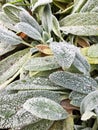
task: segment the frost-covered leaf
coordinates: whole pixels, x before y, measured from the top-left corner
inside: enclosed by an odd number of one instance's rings
[[[54,121],[46,120],[43,119],[39,121],[28,126],[27,126],[21,130],[48,130],[50,128],[53,123],[53,122]]]
[[[41,33],[42,33],[42,30],[40,26],[36,20],[26,11],[21,11],[20,14],[20,21],[23,22],[27,23],[31,25],[33,27],[38,31]]]
[[[38,29],[37,31],[34,27],[27,23],[23,22],[18,22],[20,23],[16,24],[16,28],[19,29],[20,32],[23,32],[30,37],[36,40],[42,40],[41,35],[38,31]]]
[[[90,65],[86,59],[81,53],[80,50],[77,49],[75,56],[75,58],[73,64],[79,71],[85,73],[83,74],[88,75],[90,71]]]
[[[51,8],[49,4],[45,5],[45,6],[43,10],[42,19],[42,23],[43,27],[46,32],[50,33],[52,29],[52,15]]]
[[[43,71],[50,70],[58,68],[60,68],[60,67],[56,61],[56,59],[52,56],[47,56],[45,57],[40,57],[32,58],[24,65],[24,69],[26,70],[33,71]]]
[[[75,56],[75,50],[74,46],[65,42],[66,43],[61,42],[57,43],[59,42],[52,42],[50,45],[51,50],[52,50],[57,61],[60,66],[62,66],[63,69],[68,68],[71,66],[74,60]]]
[[[85,113],[87,111],[91,111],[97,108],[98,106],[98,90],[95,91],[90,93],[82,100],[80,108],[81,114]]]
[[[18,21],[19,23],[19,15],[20,13],[23,9],[12,4],[11,4],[8,3],[4,5],[3,8],[4,13],[12,20],[17,23]]]
[[[38,98],[32,98],[28,100],[24,103],[23,108],[25,109],[34,115],[40,118],[52,120],[59,120],[64,119],[68,117],[68,113],[58,104],[52,100],[51,100],[47,98],[41,97],[42,98],[36,97]]]
[[[0,27],[0,42],[7,44],[13,45],[17,45],[21,43],[22,41],[22,39],[13,32],[1,26]]]
[[[52,29],[55,34],[59,37],[61,38],[60,26],[58,21],[56,17],[53,15],[52,16]]]
[[[0,72],[0,84],[4,83],[4,81],[5,81],[13,76],[23,65],[26,61],[28,57],[28,54],[25,54],[30,50],[26,49],[18,52],[17,52],[14,54],[8,57],[0,62],[0,69],[1,67]]]
[[[52,3],[53,0],[38,0],[34,5],[32,8],[32,11],[34,11],[37,7],[51,3]]]
[[[50,77],[49,77],[52,82],[67,89],[74,90],[74,91],[86,94],[88,94],[88,93],[93,91],[97,89],[97,82],[93,79],[91,77],[80,74],[74,74],[69,72],[59,71],[57,72],[55,72],[50,75]]]
[[[15,49],[16,47],[17,46],[7,45],[9,44],[0,43],[0,56],[5,54],[6,53],[11,51]]]
[[[94,35],[97,36],[98,34],[98,28],[97,30],[98,26],[98,13],[92,12],[86,12],[84,13],[74,13],[64,18],[60,21],[61,30],[66,34],[70,34],[69,33],[76,35],[86,36],[90,36]]]
[[[64,90],[64,88],[58,86],[53,84],[51,81],[48,80],[50,79],[38,77],[37,78],[33,78],[26,80],[19,80],[14,82],[7,86],[7,90],[18,91],[16,90],[20,91],[18,90],[25,90],[23,91],[28,90]]]
[[[93,10],[94,8],[98,7],[98,0],[86,0],[86,2],[82,8],[81,8],[80,12],[89,12]]]
[[[97,44],[90,46],[88,49],[87,55],[90,57],[92,57],[97,58],[98,56],[98,50],[97,52],[98,48],[98,44]]]

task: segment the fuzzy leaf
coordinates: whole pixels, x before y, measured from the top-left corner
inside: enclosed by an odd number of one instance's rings
[[[55,72],[50,75],[50,77],[49,77],[52,82],[67,89],[74,90],[74,91],[86,94],[88,94],[88,93],[93,91],[97,89],[97,82],[93,79],[91,77],[80,74],[75,74],[68,72],[58,71],[60,72]]]
[[[90,93],[82,100],[80,108],[81,114],[85,113],[87,111],[91,111],[97,108],[98,106],[98,90],[95,91]]]
[[[56,17],[53,15],[52,16],[52,25],[53,23],[52,28],[53,32],[59,37],[61,38],[60,26],[58,21]]]
[[[14,54],[8,57],[0,62],[0,69],[1,67],[0,72],[0,84],[4,83],[4,81],[5,81],[13,76],[22,66],[26,61],[28,56],[28,54],[25,54],[30,50],[26,49],[18,52],[17,52]]]
[[[27,23],[37,30],[38,31],[40,32],[38,33],[42,33],[42,30],[40,26],[36,20],[26,11],[21,11],[20,14],[20,21],[23,22]]]
[[[34,115],[40,118],[52,120],[59,120],[67,118],[68,114],[61,106],[52,100],[51,100],[47,98],[43,98],[45,97],[40,98],[36,97],[38,98],[32,98],[28,100],[24,103],[23,108],[25,109]]]
[[[21,43],[22,41],[22,39],[13,32],[9,30],[8,30],[5,28],[1,26],[0,29],[0,42],[7,44],[13,45],[17,45]]]
[[[93,116],[97,116],[96,115],[95,113],[90,111],[87,111],[82,115],[81,120],[85,121],[89,119]]]
[[[90,57],[98,58],[98,50],[97,52],[98,48],[98,44],[97,44],[90,46],[88,49],[87,55]]]
[[[18,22],[20,23],[16,24],[16,28],[18,28],[20,32],[23,32],[30,37],[36,40],[42,40],[41,35],[34,27],[27,23],[23,22]]]
[[[46,5],[43,10],[42,19],[42,23],[43,27],[46,32],[50,33],[52,28],[52,14],[50,5]]]
[[[50,45],[51,50],[52,50],[57,61],[60,66],[62,66],[63,69],[68,68],[71,66],[74,60],[75,56],[75,49],[73,45],[66,43],[61,42],[57,43],[58,42],[52,42]]]
[[[41,71],[52,70],[53,69],[60,68],[60,67],[57,63],[54,57],[52,56],[47,56],[45,57],[38,57],[30,59],[25,65],[24,68],[25,70],[34,71]]]
[[[19,14],[22,10],[23,12],[23,9],[14,5],[8,3],[3,6],[3,10],[8,17],[12,20],[17,23],[18,21],[19,23]]]
[[[50,79],[44,78],[36,77],[38,78],[34,78],[26,80],[19,80],[14,82],[7,86],[7,90],[17,91],[21,90],[25,90],[23,91],[28,90],[61,90],[59,89],[63,90],[63,88],[53,84],[53,83],[48,80]]]
[[[94,35],[97,36],[98,34],[98,28],[97,30],[98,26],[98,13],[92,12],[88,12],[84,13],[75,13],[68,16],[64,18],[60,21],[61,29],[65,34],[69,34],[70,33],[75,35],[86,36],[90,36]]]
[[[52,3],[53,0],[38,0],[32,8],[32,12],[33,11],[40,6],[45,5],[51,3]]]

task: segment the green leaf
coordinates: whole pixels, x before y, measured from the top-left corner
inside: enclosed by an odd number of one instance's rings
[[[59,42],[52,42],[50,45],[50,47],[52,50],[57,61],[60,66],[62,66],[63,69],[68,68],[71,66],[74,60],[75,56],[75,51],[74,46],[65,42],[64,43],[62,42],[57,43]]]
[[[93,79],[91,77],[80,74],[74,74],[69,72],[59,71],[57,72],[55,72],[51,74],[50,75],[49,77],[52,82],[58,85],[70,90],[74,90],[74,91],[86,94],[88,94],[88,93],[93,91],[97,89],[97,82]]]
[[[59,23],[57,19],[53,14],[52,16],[52,29],[55,34],[59,37],[62,38],[61,36],[60,27]]]
[[[41,35],[34,27],[27,23],[23,22],[18,22],[20,23],[16,24],[16,28],[18,28],[20,32],[23,32],[30,37],[36,40],[42,40]]]
[[[33,11],[40,6],[45,5],[51,3],[52,3],[53,0],[38,0],[34,5],[32,8],[32,12]]]
[[[64,119],[68,117],[68,113],[58,104],[52,100],[51,100],[47,98],[41,97],[42,98],[38,97],[36,98],[32,98],[28,100],[24,103],[23,108],[25,109],[34,115],[40,118],[52,120],[59,120]]]
[[[58,86],[53,84],[53,83],[48,80],[50,79],[38,77],[37,78],[33,78],[24,80],[19,80],[14,82],[7,86],[7,90],[8,90],[12,91],[10,90],[15,91],[19,91],[22,90],[20,91],[25,90],[23,91],[28,90],[64,90],[64,88]]]
[[[97,109],[98,105],[98,90],[95,91],[90,93],[83,99],[81,103],[80,110],[81,114],[82,114],[88,111],[93,111],[91,110]]]
[[[8,3],[4,5],[3,8],[4,13],[12,20],[17,23],[18,21],[19,23],[19,14],[22,10],[23,12],[23,8],[18,7],[14,5]]]
[[[36,20],[26,11],[21,11],[20,14],[20,21],[23,22],[27,23],[37,30],[39,33],[42,33],[42,30],[40,26]]]
[[[22,41],[22,39],[13,32],[9,30],[8,30],[5,28],[1,26],[0,29],[0,42],[12,45],[17,45],[21,43]]]
[[[51,126],[53,123],[53,121],[47,120],[42,119],[42,120],[39,121],[35,123],[25,127],[26,128],[21,129],[24,130],[48,130]]]
[[[86,59],[81,53],[79,49],[77,49],[75,56],[75,58],[73,64],[79,71],[84,73],[85,75],[89,75],[90,69],[90,65],[87,61]]]
[[[98,50],[97,52],[98,48],[98,44],[96,44],[91,46],[88,48],[87,56],[88,54],[89,57],[93,57],[98,58]]]
[[[14,54],[6,58],[0,62],[0,69],[1,67],[0,72],[0,84],[4,83],[4,81],[5,81],[12,77],[23,65],[27,60],[28,54],[27,52],[30,50],[27,49],[17,52]]]
[[[57,63],[55,58],[52,56],[47,56],[45,57],[40,57],[32,58],[24,65],[24,69],[26,70],[33,71],[41,71],[52,70],[57,68],[61,68],[60,67]]]
[[[68,16],[64,18],[60,21],[61,29],[65,34],[69,34],[70,33],[75,35],[86,36],[90,36],[94,35],[97,36],[98,34],[98,28],[97,30],[98,26],[98,14],[94,12],[88,12],[84,13],[75,13]]]
[[[92,11],[95,7],[98,7],[98,0],[87,0],[85,4],[81,9],[80,11],[83,12],[88,12]]]
[[[51,8],[49,4],[45,5],[45,6],[43,10],[42,19],[42,25],[45,31],[49,33],[49,35],[52,29],[52,15]]]

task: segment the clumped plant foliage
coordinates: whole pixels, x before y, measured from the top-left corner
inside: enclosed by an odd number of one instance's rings
[[[15,130],[98,130],[98,0],[1,0],[0,3],[0,129]]]

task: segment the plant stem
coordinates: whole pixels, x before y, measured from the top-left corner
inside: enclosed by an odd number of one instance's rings
[[[30,44],[24,41],[21,43],[29,47],[33,48],[34,47]]]

